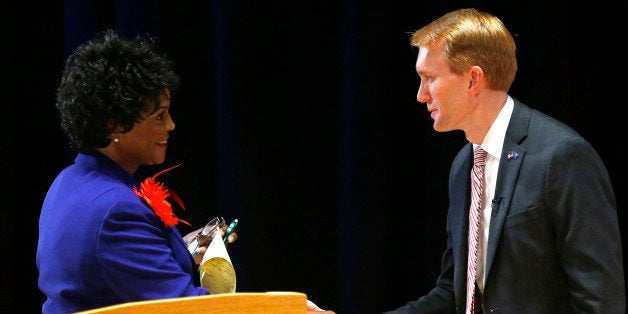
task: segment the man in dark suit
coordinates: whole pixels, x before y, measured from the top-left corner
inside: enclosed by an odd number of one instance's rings
[[[522,103],[508,94],[517,69],[516,48],[513,37],[497,17],[474,9],[461,9],[447,14],[415,32],[411,38],[411,45],[418,48],[416,70],[421,79],[417,100],[426,104],[438,133],[462,129],[469,143],[462,148],[452,163],[449,181],[449,206],[447,220],[447,242],[436,287],[427,294],[396,309],[390,313],[541,313],[625,313],[626,304],[622,250],[614,191],[602,160],[591,145],[570,127]],[[471,195],[471,173],[474,151],[481,147],[486,153],[478,222],[475,228],[470,227]],[[478,229],[477,248],[468,246],[474,229]]]

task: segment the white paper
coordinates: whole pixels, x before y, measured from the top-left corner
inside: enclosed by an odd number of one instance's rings
[[[233,266],[220,233],[216,233],[212,241],[208,247],[204,255],[199,267],[201,285],[208,290],[211,294],[226,293],[231,293],[235,292],[236,284],[236,277],[235,270]]]

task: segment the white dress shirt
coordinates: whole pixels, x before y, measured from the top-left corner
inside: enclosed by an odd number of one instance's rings
[[[492,202],[495,196],[495,189],[500,159],[505,135],[514,106],[514,101],[509,95],[504,106],[491,126],[484,139],[481,146],[487,153],[486,163],[484,173],[484,186],[482,198],[482,208],[479,229],[477,267],[477,282],[479,291],[483,292],[486,272],[486,256],[490,222],[491,218]],[[478,146],[474,144],[474,149]]]

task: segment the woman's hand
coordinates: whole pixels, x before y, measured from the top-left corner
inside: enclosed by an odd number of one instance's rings
[[[184,243],[188,246],[193,242],[196,237],[201,231],[204,228],[200,228],[198,229],[193,231],[189,233],[183,237]]]
[[[198,229],[189,233],[183,237],[184,241],[187,246],[193,245],[197,248],[191,253],[193,257],[196,264],[199,266],[207,249],[207,248],[217,233],[222,239],[228,226],[226,226],[218,230],[215,233],[205,236],[200,235],[201,228]],[[238,234],[234,232],[229,235],[229,236],[225,245],[228,245],[235,242],[238,238]],[[198,240],[198,244],[192,243]]]

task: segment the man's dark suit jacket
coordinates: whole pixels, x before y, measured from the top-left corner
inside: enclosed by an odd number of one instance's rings
[[[621,241],[614,192],[606,169],[600,157],[589,143],[568,126],[536,110],[530,108],[515,99],[515,105],[504,141],[499,167],[490,225],[487,252],[485,289],[482,298],[484,313],[583,313],[624,314],[626,303]],[[395,313],[464,313],[466,293],[467,245],[470,177],[473,155],[472,143],[468,143],[458,153],[452,164],[449,181],[450,202],[447,219],[447,245],[442,259],[441,272],[436,285],[428,294],[393,311]],[[518,153],[518,158],[508,158],[507,153]]]

